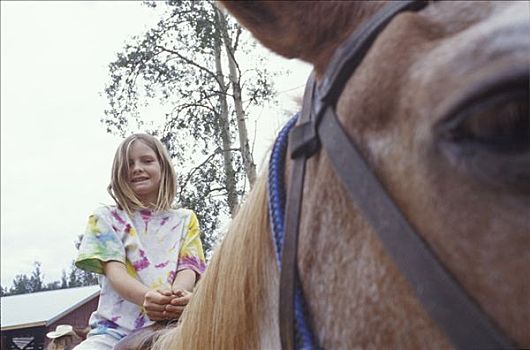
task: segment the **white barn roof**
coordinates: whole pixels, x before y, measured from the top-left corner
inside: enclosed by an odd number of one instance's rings
[[[1,305],[1,330],[4,331],[13,329],[37,326],[47,326],[76,308],[98,296],[100,288],[97,286],[91,286],[56,290],[2,297],[0,301]]]

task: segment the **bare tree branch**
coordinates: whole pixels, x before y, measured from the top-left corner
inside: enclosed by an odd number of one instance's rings
[[[210,154],[204,161],[197,166],[191,169],[187,176],[186,177],[183,184],[178,187],[180,187],[179,196],[178,194],[179,199],[182,195],[182,191],[186,186],[189,181],[195,173],[197,171],[202,167],[208,163],[217,155],[227,151],[239,151],[239,148],[233,148],[226,150],[224,150],[219,147],[213,152],[215,153]]]
[[[218,78],[215,73],[211,71],[207,68],[182,55],[178,52],[159,45],[156,45],[155,47],[166,52],[171,53],[177,56],[187,63],[192,65],[202,70],[210,75],[220,84]]]

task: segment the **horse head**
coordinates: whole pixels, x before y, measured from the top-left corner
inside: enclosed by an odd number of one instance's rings
[[[338,118],[404,215],[467,293],[502,330],[519,344],[530,344],[527,325],[530,320],[530,285],[529,276],[530,250],[530,128],[528,107],[529,83],[530,31],[528,4],[519,2],[432,2],[420,12],[408,12],[397,15],[376,38],[360,64],[345,85],[335,107]],[[356,204],[350,200],[326,153],[321,152],[308,160],[301,213],[298,257],[301,282],[319,344],[327,348],[346,348],[357,346],[400,344],[404,347],[444,347],[449,345],[444,336],[424,311]],[[381,2],[315,2],[302,4],[287,2],[227,2],[223,5],[266,46],[283,56],[299,58],[313,64],[317,80],[321,82],[337,49],[364,22],[369,21],[385,3]]]

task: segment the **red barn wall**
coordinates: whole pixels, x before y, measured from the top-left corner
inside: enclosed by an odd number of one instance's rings
[[[97,309],[99,299],[99,295],[90,301],[73,310],[69,313],[65,315],[48,326],[47,332],[53,331],[56,329],[57,325],[66,324],[70,325],[77,331],[85,330],[88,326],[88,322],[91,314]],[[49,339],[47,337],[45,346],[48,344]]]

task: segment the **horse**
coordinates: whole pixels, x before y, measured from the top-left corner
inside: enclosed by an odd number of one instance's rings
[[[353,74],[345,77],[335,105],[337,119],[408,222],[487,318],[518,347],[530,348],[530,129],[528,99],[529,91],[530,23],[528,2],[430,1],[422,10],[398,13],[379,31]],[[322,348],[335,349],[427,348],[444,349],[455,346],[418,300],[416,292],[397,266],[357,203],[352,201],[327,152],[321,150],[307,159],[300,212],[297,264],[299,278],[316,343]],[[213,257],[177,327],[163,330],[152,349],[277,349],[281,347],[279,305],[280,284],[267,201],[267,174],[262,172]],[[387,5],[386,1],[328,2],[265,2],[223,2],[223,6],[267,48],[285,57],[301,59],[312,64],[317,87],[325,84],[331,60],[349,37]],[[285,186],[291,186],[293,159],[286,158]],[[452,305],[441,305],[458,316]]]

